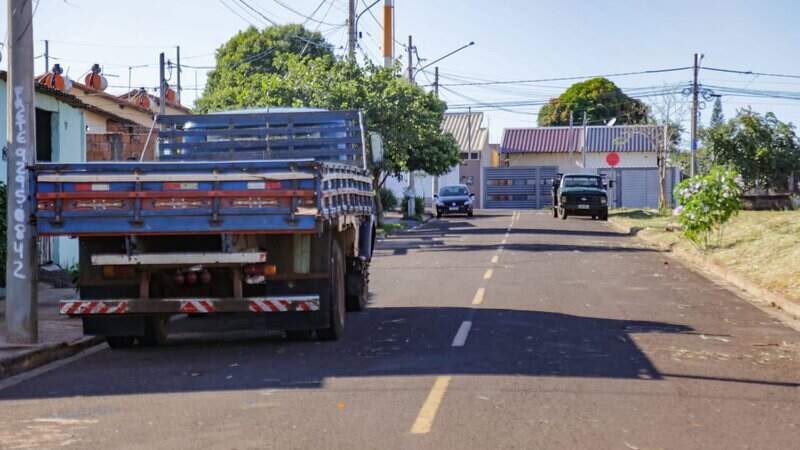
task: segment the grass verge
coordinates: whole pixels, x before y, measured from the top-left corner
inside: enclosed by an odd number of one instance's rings
[[[676,218],[653,210],[623,209],[610,212],[610,220],[620,225],[631,228],[638,235],[652,242],[671,248],[677,248],[701,256],[722,267],[794,302],[800,303],[800,218],[800,211],[742,211],[725,225],[721,245],[705,251],[699,249],[681,235]]]

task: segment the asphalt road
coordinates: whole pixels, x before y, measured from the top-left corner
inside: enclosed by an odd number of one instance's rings
[[[537,448],[704,449],[761,448],[798,448],[800,437],[800,334],[726,290],[600,222],[583,219],[556,220],[541,212],[502,212],[432,221],[422,228],[384,240],[377,252],[372,271],[371,306],[367,311],[348,315],[345,339],[334,343],[293,343],[259,330],[197,335],[185,333],[189,328],[212,325],[223,331],[227,325],[198,318],[173,323],[177,331],[167,347],[119,351],[103,350],[0,391],[0,448],[150,449],[157,448],[283,449],[302,448],[392,449]]]

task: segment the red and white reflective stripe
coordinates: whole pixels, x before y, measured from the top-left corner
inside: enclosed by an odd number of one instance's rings
[[[250,311],[258,313],[278,312],[297,311],[302,311],[306,312],[319,310],[319,302],[317,298],[287,299],[270,298],[266,299],[259,299],[251,300],[249,306]]]
[[[158,313],[174,314],[178,313],[199,314],[222,312],[251,312],[260,313],[283,312],[311,312],[320,310],[320,301],[318,295],[299,295],[295,296],[253,297],[239,299],[212,298],[198,299],[151,299],[147,300],[135,299],[75,300],[64,300],[60,302],[60,313],[67,315],[93,315],[133,313],[137,314]]]
[[[185,301],[181,301],[180,308],[179,308],[181,312],[194,314],[197,313],[211,313],[216,312],[212,301],[204,300],[187,300]]]
[[[61,303],[60,312],[62,314],[70,315],[89,314],[122,314],[126,312],[128,307],[127,301],[120,301],[111,303],[107,303],[103,301],[65,301]]]

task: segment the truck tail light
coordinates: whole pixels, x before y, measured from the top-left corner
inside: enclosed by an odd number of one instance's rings
[[[130,266],[120,266],[106,265],[102,267],[102,274],[103,278],[110,279],[122,279],[133,278],[135,274],[135,269]]]
[[[268,276],[274,275],[277,273],[277,269],[276,265],[270,264],[254,264],[244,266],[244,271],[246,275],[251,276],[261,275]]]

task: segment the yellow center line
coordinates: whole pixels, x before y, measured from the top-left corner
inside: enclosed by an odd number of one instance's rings
[[[499,257],[498,255],[494,255],[491,260],[491,264],[495,264],[498,263]]]
[[[483,302],[485,293],[485,288],[479,288],[476,292],[472,302],[473,305],[479,305]]]
[[[489,268],[491,269],[487,269],[483,277],[486,280],[492,279],[491,278],[493,274],[493,269]]]
[[[436,379],[426,399],[420,410],[416,419],[411,429],[411,434],[425,434],[430,432],[432,425],[452,377],[450,376],[439,376]]]

